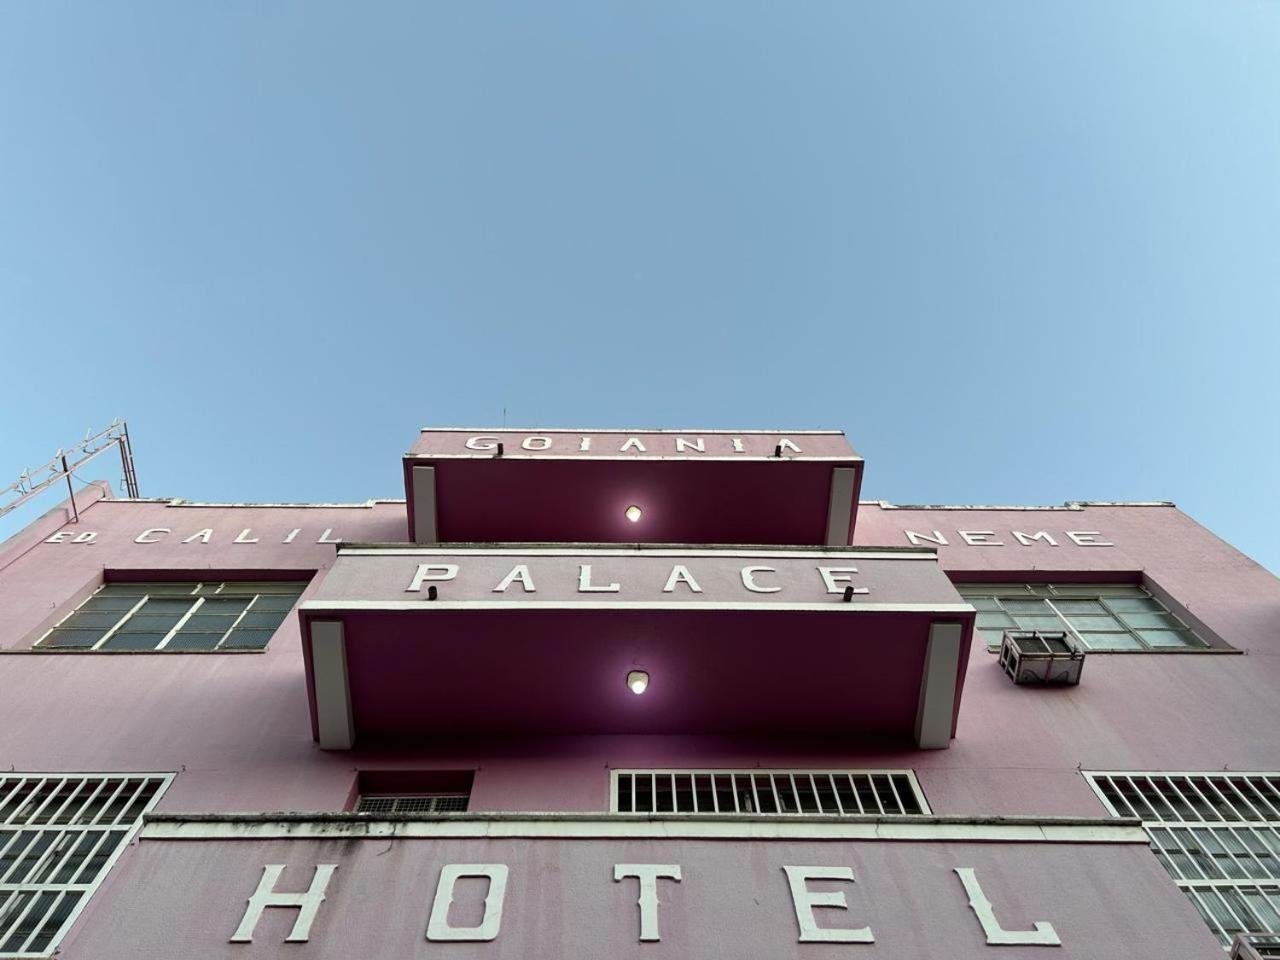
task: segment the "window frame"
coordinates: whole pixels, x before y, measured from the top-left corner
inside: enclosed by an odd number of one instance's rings
[[[1182,890],[1225,949],[1239,933],[1260,933],[1236,911],[1241,905],[1257,914],[1257,900],[1280,918],[1280,773],[1261,771],[1090,771],[1080,771],[1109,814],[1116,817],[1138,817],[1147,833],[1151,849],[1177,887]],[[1253,860],[1262,876],[1232,876],[1225,865],[1245,871],[1241,864]],[[1120,810],[1108,795],[1102,781],[1108,781],[1129,810]],[[1241,853],[1234,852],[1218,839],[1219,834],[1232,837]],[[1217,918],[1228,915],[1241,929],[1228,931]],[[1240,797],[1231,799],[1215,781],[1223,781]],[[1251,782],[1262,780],[1273,795],[1270,799]],[[1114,782],[1126,781],[1132,793],[1129,797]],[[1251,835],[1259,842],[1252,848],[1240,835]],[[1218,851],[1209,849],[1202,841],[1207,833]],[[1207,905],[1211,897],[1221,909],[1216,912]],[[1137,785],[1137,780],[1146,780],[1147,793]],[[1223,807],[1238,817],[1230,819],[1223,815]],[[1231,891],[1237,900],[1228,899],[1221,891]],[[1141,810],[1133,799],[1140,800],[1147,809]],[[1269,874],[1263,860],[1272,862]],[[1157,781],[1167,781],[1168,792]],[[1153,798],[1173,816],[1158,808]],[[1223,804],[1220,808],[1207,789]]]
[[[267,580],[259,577],[251,580],[198,580],[113,579],[102,582],[54,624],[42,632],[29,648],[33,652],[60,654],[75,653],[127,654],[184,653],[263,653],[300,601],[311,581],[294,579]],[[89,646],[51,646],[48,640],[83,612],[89,603],[104,594],[104,590],[115,586],[164,587],[191,587],[189,591],[142,592],[132,606],[122,612],[118,620]],[[111,649],[104,645],[154,599],[184,599],[195,598],[195,602],[169,627],[161,640],[153,647]],[[214,646],[209,648],[170,648],[169,643],[180,635],[187,622],[201,610],[209,599],[247,598],[248,602],[222,634]],[[261,646],[224,646],[261,598],[272,596],[291,596],[289,591],[266,591],[251,588],[267,586],[279,587],[287,584],[298,586],[298,591],[276,625]]]
[[[1008,630],[1065,632],[1082,652],[1089,654],[1191,653],[1232,651],[1232,648],[1215,644],[1175,609],[1173,604],[1159,596],[1144,583],[1022,582],[1014,580],[996,582],[960,581],[953,584],[964,600],[991,600],[997,605],[995,610],[976,610],[979,618],[985,613],[998,613],[1013,621],[1013,625],[1000,628],[1002,636]],[[1061,611],[1056,603],[1085,601],[1099,604],[1106,613],[1100,614],[1119,624],[1122,629],[1086,630],[1071,622],[1071,617],[1081,618],[1089,615]],[[1170,617],[1177,626],[1159,627],[1131,627],[1123,618],[1144,612],[1120,610],[1109,601],[1148,600],[1158,608],[1145,612]],[[1004,601],[1039,600],[1058,622],[1055,626],[1023,627],[1017,619],[1036,615],[1009,611]],[[1166,646],[1153,644],[1141,635],[1143,631],[1164,633],[1190,638],[1192,642]],[[1096,647],[1089,644],[1088,636],[1126,636],[1137,646],[1125,647]],[[980,627],[975,621],[975,631],[990,652],[999,651],[1000,641],[987,639],[982,632],[996,629]]]
[[[57,893],[58,897],[46,911],[45,918],[51,916],[66,893],[75,890],[80,892],[79,898],[42,949],[37,952],[20,950],[0,953],[3,960],[22,958],[47,958],[55,954],[65,936],[142,827],[145,815],[154,809],[176,777],[173,771],[127,771],[61,772],[13,771],[0,774],[0,811],[16,795],[25,781],[37,781],[33,793],[50,781],[61,781],[35,812],[40,814],[57,798],[59,790],[71,780],[100,781],[87,798],[80,802],[78,813],[82,813],[112,779],[122,783],[103,805],[102,813],[109,809],[110,803],[130,780],[142,781],[134,793],[140,793],[148,781],[160,780],[155,790],[117,840],[115,846],[88,883],[3,883],[4,878],[21,864],[26,852],[37,840],[30,841],[0,879],[0,910],[6,909],[11,899],[26,891],[33,892],[30,900],[14,922],[0,921],[0,947],[8,938],[4,934],[21,923],[46,891]],[[0,854],[6,853],[24,832],[58,831],[62,834],[85,834],[114,825],[131,804],[127,803],[112,823],[54,823],[51,819],[41,823],[33,823],[34,814],[21,823],[13,820],[25,805],[20,803],[8,817],[0,821],[0,831],[14,830],[14,836],[0,844]],[[104,830],[104,835],[85,856],[81,868],[89,863],[110,834]],[[57,842],[55,838],[28,871],[42,869],[47,850],[53,850]],[[20,945],[28,948],[44,926],[41,921]],[[59,815],[77,795],[73,792],[56,810]],[[77,844],[72,844],[64,859],[74,854]],[[11,788],[3,786],[11,780],[18,782]]]
[[[914,770],[909,768],[648,768],[618,768],[610,770],[609,793],[609,814],[624,816],[750,816],[773,817],[824,816],[856,817],[866,816],[903,818],[934,815]],[[850,778],[850,785],[856,798],[858,789],[852,785],[852,777],[867,777],[881,810],[868,812],[845,812],[832,780],[832,792],[836,797],[838,810],[811,812],[798,809],[794,812],[782,810],[777,795],[776,777],[785,777],[799,806],[797,777],[826,777],[830,779],[837,776]],[[620,810],[620,777],[633,776],[646,775],[671,778],[674,805],[676,776],[690,777],[695,810],[636,810],[634,783],[632,779],[632,810]],[[697,809],[698,778],[705,776],[729,776],[730,790],[736,796],[736,777],[769,776],[777,809],[771,812],[761,811],[757,794],[756,811],[736,810],[721,811],[718,792],[712,780],[711,788],[714,810],[702,811]],[[903,775],[907,780],[921,813],[887,813],[880,802],[872,776],[885,775],[900,807],[904,805],[894,783],[894,777]],[[755,782],[750,780],[753,795],[757,790]],[[815,801],[821,808],[821,800],[815,791]]]

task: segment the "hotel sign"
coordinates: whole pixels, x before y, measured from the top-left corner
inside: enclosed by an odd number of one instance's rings
[[[380,821],[336,816],[273,821],[268,817],[157,818],[149,821],[63,952],[103,960],[172,955],[175,942],[185,960],[251,960],[288,954],[320,960],[359,957],[447,958],[552,957],[568,960],[632,957],[660,960],[834,960],[839,957],[945,957],[949,960],[996,960],[1007,955],[1095,959],[1113,954],[1119,936],[1141,956],[1180,960],[1210,956],[1215,946],[1186,899],[1166,878],[1137,824],[1093,821],[1057,826],[993,821],[847,822],[814,818],[711,820],[491,815],[416,821]]]
[[[447,549],[341,548],[337,561],[305,609],[381,606],[398,609],[436,604],[442,606],[597,606],[748,607],[754,605],[825,608],[842,606],[970,612],[937,565],[934,555],[921,551],[792,551],[676,550],[632,548],[566,549],[541,548],[452,550]]]

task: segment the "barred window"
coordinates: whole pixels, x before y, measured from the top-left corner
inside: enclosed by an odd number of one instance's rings
[[[1280,775],[1253,773],[1087,773],[1089,781],[1112,815],[1141,818],[1155,854],[1225,947],[1240,933],[1280,933]]]
[[[136,829],[144,812],[152,808],[173,776],[158,774],[81,775],[69,774],[9,774],[0,779],[0,957],[51,953]]]
[[[363,814],[430,814],[450,812],[466,812],[470,796],[465,793],[439,793],[437,794],[397,795],[372,794],[359,796],[355,812]]]
[[[296,582],[219,582],[107,583],[37,642],[36,648],[64,651],[156,651],[177,652],[262,649],[292,609],[306,584]]]
[[[916,815],[930,812],[913,772],[901,770],[873,771],[728,770],[626,770],[614,772],[612,808],[617,813],[663,813],[686,814],[749,813],[784,815],[816,814],[839,815]]]
[[[1233,946],[1233,951],[1230,955],[1231,960],[1280,960],[1280,934],[1265,934],[1241,935]]]
[[[998,649],[1005,630],[1065,632],[1085,651],[1140,651],[1153,649],[1202,648],[1209,646],[1144,587],[1134,584],[1089,585],[1081,584],[995,584],[959,583],[955,588],[977,610],[976,627],[989,647]]]

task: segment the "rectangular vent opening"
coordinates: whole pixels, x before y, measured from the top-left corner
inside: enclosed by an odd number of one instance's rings
[[[466,794],[449,794],[387,795],[376,794],[359,796],[355,812],[362,814],[420,815],[453,812],[466,812],[470,797]]]

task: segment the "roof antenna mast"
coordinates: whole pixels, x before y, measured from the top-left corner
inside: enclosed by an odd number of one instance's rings
[[[113,447],[118,447],[121,458],[123,487],[128,497],[137,498],[139,493],[130,440],[126,422],[118,417],[105,429],[95,434],[90,430],[84,440],[69,449],[56,451],[51,460],[41,466],[23,471],[15,482],[0,489],[0,517],[6,515],[37,495],[62,480],[66,481],[73,513],[73,522],[78,522],[79,516],[72,480],[74,471]]]

